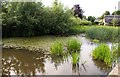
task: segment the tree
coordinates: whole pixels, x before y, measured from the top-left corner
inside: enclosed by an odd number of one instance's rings
[[[102,19],[104,18],[104,15],[110,15],[110,12],[109,11],[105,11],[105,13],[103,13],[103,15],[99,18]]]
[[[88,19],[87,20],[92,22],[93,23],[94,22],[96,18],[93,16],[88,16]]]
[[[16,36],[25,37],[36,36],[50,34],[59,34],[59,35],[67,33],[67,32],[72,24],[74,24],[71,22],[74,22],[70,19],[72,16],[72,15],[69,9],[65,9],[63,5],[57,0],[55,0],[53,3],[52,7],[44,7],[41,2],[11,2],[3,4],[2,5],[2,14],[1,12],[2,18],[2,25],[3,37],[9,37]]]
[[[75,7],[71,8],[74,10],[74,15],[76,18],[76,16],[80,18],[81,19],[83,19],[83,11],[80,6],[80,5],[77,4],[73,6]]]
[[[114,15],[120,15],[120,10],[116,10],[118,11],[115,11],[111,14]]]

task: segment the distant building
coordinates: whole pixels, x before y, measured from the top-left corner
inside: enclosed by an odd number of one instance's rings
[[[120,10],[120,0],[118,3],[118,10]]]
[[[105,15],[103,21],[105,26],[106,25],[111,25],[113,20],[114,19],[118,20],[119,23],[120,21],[120,15]],[[117,24],[120,25],[120,23]]]

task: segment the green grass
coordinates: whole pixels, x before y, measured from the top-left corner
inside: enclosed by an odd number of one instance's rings
[[[109,66],[113,65],[112,64],[111,61],[112,63],[111,52],[109,46],[103,43],[101,44],[93,50],[92,55],[94,59],[98,59],[103,61]]]
[[[53,43],[57,40],[62,42],[65,43],[65,41],[66,41],[70,38],[72,37],[66,37],[58,36],[54,36],[44,35],[46,36],[32,37],[19,37],[5,38],[2,39],[2,43],[3,45],[1,46],[6,47],[10,48],[9,47],[9,46],[14,48],[17,49],[18,48],[23,49],[24,48],[32,51],[36,51],[37,50],[41,51],[41,49],[45,52],[46,51],[50,51],[50,47],[52,43]]]
[[[95,39],[91,40],[95,43],[99,43],[99,40]]]
[[[67,34],[76,34],[85,33],[87,29],[91,27],[92,26],[86,26],[74,25],[76,26],[72,26],[68,32],[70,32]]]
[[[72,39],[74,38],[70,39],[69,39],[66,44],[67,45],[67,49],[69,52],[73,52],[80,51],[81,46],[81,42],[76,39]]]
[[[63,54],[63,46],[62,42],[57,41],[55,42],[51,45],[50,50],[52,55],[58,55],[58,56]]]
[[[101,41],[117,41],[118,39],[118,34],[119,36],[118,31],[118,27],[102,26],[93,26],[89,28],[86,30],[86,32],[87,36],[92,39],[97,39]]]

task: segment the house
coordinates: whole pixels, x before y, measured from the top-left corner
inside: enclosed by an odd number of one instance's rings
[[[103,21],[105,26],[106,25],[112,25],[112,22],[114,19],[118,21],[117,25],[120,25],[120,15],[105,15]]]

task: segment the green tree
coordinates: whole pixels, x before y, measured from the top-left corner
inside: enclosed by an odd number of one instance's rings
[[[118,11],[115,11],[111,14],[114,15],[120,15],[120,10],[116,10]]]
[[[110,12],[109,11],[105,11],[105,13],[103,13],[103,15],[99,18],[102,19],[104,18],[104,15],[110,15]]]
[[[94,22],[96,18],[93,16],[88,16],[88,19],[87,20],[92,22],[93,23]]]

